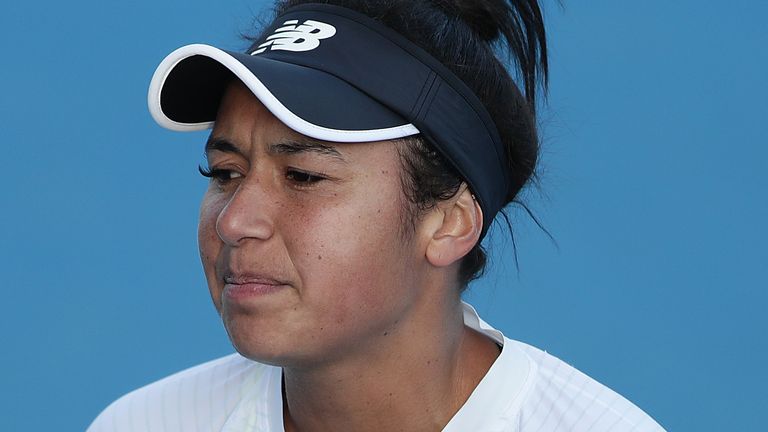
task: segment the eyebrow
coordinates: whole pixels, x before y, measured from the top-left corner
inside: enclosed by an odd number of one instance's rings
[[[332,157],[342,162],[347,162],[341,153],[333,146],[307,137],[299,139],[287,139],[277,143],[269,145],[268,149],[269,153],[285,155],[304,153],[311,152]],[[229,153],[235,153],[241,156],[246,157],[243,151],[230,141],[224,138],[210,136],[205,145],[205,155],[214,150]]]
[[[285,140],[269,146],[269,152],[273,154],[294,154],[307,152],[311,152],[332,157],[342,162],[347,162],[342,155],[334,146],[312,139],[304,137],[304,138],[296,140],[296,139]]]
[[[245,155],[238,147],[228,140],[224,138],[210,136],[207,141],[205,147],[205,153],[207,156],[210,152],[215,150],[227,153],[235,153],[241,156],[245,157]]]

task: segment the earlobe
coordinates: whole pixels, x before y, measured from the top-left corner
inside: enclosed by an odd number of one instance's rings
[[[469,189],[464,186],[463,188],[447,207],[442,209],[443,213],[442,223],[432,236],[426,250],[426,257],[431,264],[437,267],[449,266],[464,257],[478,242],[482,228],[483,219],[482,210]]]

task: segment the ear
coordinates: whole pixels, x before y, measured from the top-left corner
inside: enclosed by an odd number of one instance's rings
[[[426,248],[426,257],[431,264],[438,267],[448,266],[463,258],[478,242],[482,228],[483,220],[482,210],[468,188],[464,185],[457,196],[446,202],[445,208],[439,204],[437,210],[443,214],[442,222],[433,233]]]

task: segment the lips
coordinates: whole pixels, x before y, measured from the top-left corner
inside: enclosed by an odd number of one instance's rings
[[[224,286],[223,297],[232,301],[244,301],[273,294],[291,286],[288,282],[271,277],[262,275],[248,274],[229,274],[224,277]]]
[[[286,285],[287,282],[271,277],[253,274],[235,274],[234,273],[225,275],[223,279],[226,284],[234,284],[238,285],[247,284],[282,285]]]

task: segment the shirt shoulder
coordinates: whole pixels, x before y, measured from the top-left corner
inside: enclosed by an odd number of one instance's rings
[[[508,339],[504,342],[516,345],[529,357],[532,365],[532,381],[526,396],[521,405],[518,418],[521,431],[560,431],[621,432],[625,431],[646,432],[665,431],[662,427],[641,409],[614,391],[561,360],[539,349],[521,342]]]
[[[201,364],[174,374],[126,394],[105,408],[88,428],[87,432],[187,431],[217,431],[221,429],[247,389],[266,376],[272,374],[276,368],[248,360],[238,354],[234,354]]]

